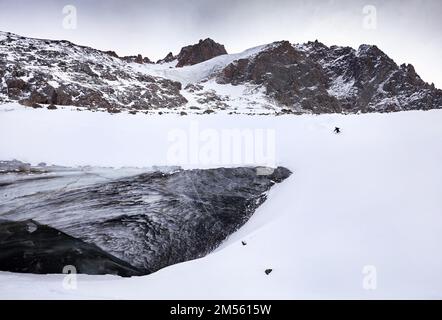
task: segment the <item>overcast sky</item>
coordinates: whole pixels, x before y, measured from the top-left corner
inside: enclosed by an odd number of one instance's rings
[[[376,44],[398,63],[412,63],[423,79],[442,88],[442,32],[442,0],[369,0],[272,0],[83,0],[59,1],[53,0],[0,0],[0,30],[13,32],[26,36],[55,39],[66,39],[79,44],[115,51],[121,55],[140,53],[154,60],[162,58],[170,51],[177,53],[182,46],[196,42],[201,38],[209,37],[225,45],[228,52],[238,52],[250,47],[283,39],[292,42],[303,42],[317,39],[328,45],[347,45],[357,48],[361,43]],[[67,5],[74,5],[77,10],[77,29],[64,29],[62,8]],[[371,4],[376,8],[377,22],[373,30],[374,24],[364,24],[370,11],[364,14],[363,7]]]

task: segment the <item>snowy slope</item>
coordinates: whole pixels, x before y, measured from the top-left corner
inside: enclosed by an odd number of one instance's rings
[[[152,64],[143,64],[131,63],[131,66],[138,71],[147,73],[152,75],[169,79],[180,82],[185,86],[191,83],[196,83],[205,80],[231,63],[236,60],[252,57],[263,50],[269,48],[273,44],[267,44],[248,49],[240,53],[232,54],[225,54],[194,65],[175,68],[177,62],[176,60],[168,63]]]
[[[173,109],[186,103],[185,99],[179,94],[181,84],[163,78],[151,77],[144,73],[137,72],[125,61],[110,53],[88,47],[76,45],[67,41],[62,41],[28,38],[0,31],[0,101],[22,101],[22,104],[31,106],[35,103],[39,104],[72,105],[94,109],[112,111],[121,109],[144,110],[158,107]]]
[[[256,117],[215,115],[181,117],[172,115],[154,116],[65,111],[31,110],[15,105],[6,105],[0,113],[0,160],[18,159],[33,163],[44,162],[65,165],[138,166],[167,165],[168,135],[173,128],[187,130],[195,121],[201,129],[222,130],[228,128],[275,129],[276,141],[276,164],[287,166],[294,174],[282,184],[271,190],[268,199],[245,225],[214,252],[204,258],[172,266],[145,277],[125,279],[109,276],[79,276],[77,290],[65,290],[62,285],[63,275],[38,276],[0,272],[0,298],[53,298],[57,299],[112,298],[209,298],[284,298],[442,298],[442,258],[439,253],[442,240],[442,169],[440,165],[442,161],[442,114],[441,110],[404,112],[388,114]],[[363,266],[375,266],[377,273],[377,290],[363,289]],[[342,135],[332,134],[334,126],[342,127]],[[271,267],[274,271],[267,277],[263,271]],[[188,167],[203,166],[189,163]]]
[[[177,60],[166,63],[152,64],[145,64],[131,63],[130,65],[135,71],[155,77],[159,77],[168,79],[181,83],[183,88],[180,93],[187,99],[187,104],[178,110],[188,113],[194,113],[198,114],[207,110],[213,110],[218,113],[241,114],[274,114],[281,111],[281,107],[274,101],[266,96],[264,88],[258,85],[252,84],[230,85],[232,84],[219,84],[214,78],[221,70],[231,63],[240,59],[251,59],[259,53],[272,47],[275,44],[267,44],[248,49],[240,53],[230,54],[225,54],[197,64],[176,68]],[[156,112],[167,113],[171,111],[163,108]]]
[[[279,41],[255,47],[236,54],[222,54],[208,60],[197,60],[195,64],[176,67],[179,55],[172,61],[153,64],[140,56],[118,57],[115,52],[98,50],[61,40],[34,39],[0,31],[0,105],[7,102],[19,102],[24,105],[36,108],[49,105],[70,106],[114,113],[128,111],[132,113],[163,114],[197,114],[218,113],[260,115],[265,114],[310,113],[318,114],[327,113],[389,112],[409,110],[426,110],[442,108],[442,91],[421,79],[412,65],[406,64],[399,66],[375,45],[361,45],[357,50],[349,47],[332,46],[328,47],[318,41],[301,44],[293,44],[288,41]]]
[[[28,38],[0,31],[0,104],[17,100],[28,106],[43,105],[72,106],[102,111],[116,112],[127,109],[132,112],[169,113],[178,114],[182,112],[200,114],[207,110],[215,110],[225,113],[274,113],[281,109],[264,95],[257,85],[242,85],[236,87],[214,83],[206,84],[207,80],[233,61],[244,58],[251,58],[259,52],[272,46],[272,44],[259,46],[237,54],[225,54],[195,65],[176,68],[176,61],[156,64],[129,62],[124,57],[118,58],[115,54],[77,45],[70,42]],[[188,84],[197,84],[198,87],[188,88]]]

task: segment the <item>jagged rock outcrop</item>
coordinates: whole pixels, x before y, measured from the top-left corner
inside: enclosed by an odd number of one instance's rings
[[[127,56],[121,57],[122,60],[131,63],[135,63],[142,64],[146,63],[148,64],[153,63],[148,57],[144,57],[140,54],[139,54],[135,56]]]
[[[110,50],[109,51],[105,51],[103,52],[109,55],[116,58],[119,58],[118,54],[114,51]]]
[[[168,63],[174,61],[176,59],[172,52],[169,52],[166,56],[166,57],[157,61],[157,64]]]
[[[196,44],[187,46],[182,48],[180,52],[176,58],[178,61],[176,67],[181,67],[189,65],[193,65],[213,58],[220,55],[227,54],[224,46],[216,42],[209,38],[201,40]]]
[[[418,109],[423,110],[442,107],[442,91],[424,82],[416,73],[411,65],[405,65],[399,66],[384,53],[375,46],[363,45],[357,50],[347,47],[327,46],[317,41],[301,45],[291,45],[287,40],[273,44],[252,57],[235,61],[224,68],[218,76],[218,82],[236,84],[251,82],[265,87],[268,95],[283,105],[297,111],[310,111],[316,113],[343,112],[383,112]]]
[[[341,103],[343,110],[350,112],[361,112],[381,111],[385,112],[417,109],[424,110],[442,107],[442,91],[424,82],[416,73],[411,65],[398,65],[376,46],[362,45],[357,50],[347,47],[332,46],[328,47],[318,42],[310,42],[299,48],[311,58],[319,62],[323,68],[331,83],[329,90],[330,95],[335,96]]]
[[[267,95],[283,105],[292,107],[298,111],[305,110],[310,110],[314,112],[341,112],[339,103],[336,99],[328,94],[329,80],[318,63],[310,59],[302,52],[296,49],[287,41],[281,41],[273,44],[252,57],[235,61],[224,68],[218,77],[218,82],[223,83],[230,83],[235,85],[246,82],[251,82],[257,85],[261,85],[265,86]]]
[[[177,56],[170,53],[156,64],[141,55],[120,57],[113,51],[102,51],[73,44],[67,41],[54,41],[27,38],[0,32],[0,103],[19,100],[23,105],[36,108],[47,105],[69,105],[107,111],[115,113],[127,110],[131,113],[143,112],[172,113],[178,114],[215,112],[225,110],[232,114],[237,113],[253,114],[385,112],[442,108],[442,91],[422,80],[411,65],[406,64],[399,66],[376,46],[362,45],[356,50],[348,47],[326,46],[318,41],[301,44],[292,44],[287,41],[281,41],[247,50],[238,54],[226,54],[225,47],[208,38],[196,44],[184,47]],[[231,84],[239,87],[232,90],[225,84]]]

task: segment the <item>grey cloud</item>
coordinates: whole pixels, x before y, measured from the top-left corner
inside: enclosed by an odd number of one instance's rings
[[[89,1],[85,0],[60,1],[50,0],[0,0],[0,30],[13,32],[27,36],[68,40],[102,49],[111,49],[120,54],[131,54],[140,53],[153,59],[162,58],[169,51],[177,52],[183,46],[197,41],[201,38],[210,37],[224,44],[229,52],[236,52],[257,45],[283,39],[300,42],[317,39],[327,44],[349,45],[355,47],[363,43],[377,44],[398,63],[408,62],[414,64],[418,73],[426,80],[442,88],[442,62],[439,57],[442,50],[441,28],[442,0],[392,0],[388,1],[372,0],[321,0],[317,1],[295,0],[266,1],[262,0],[150,0],[146,1],[102,0]],[[78,30],[66,30],[62,28],[62,6],[72,4],[78,8]],[[377,9],[378,21],[377,30],[365,30],[362,26],[362,8],[366,5],[374,5]]]

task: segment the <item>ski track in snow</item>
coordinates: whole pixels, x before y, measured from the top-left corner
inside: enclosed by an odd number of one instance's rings
[[[293,175],[283,183],[270,190],[268,199],[242,228],[231,236],[214,252],[203,258],[167,267],[151,275],[127,279],[111,276],[78,276],[77,290],[65,290],[62,285],[63,275],[35,275],[0,272],[0,298],[77,299],[118,299],[122,298],[145,299],[229,299],[358,298],[367,299],[390,298],[442,298],[442,257],[439,253],[442,240],[442,166],[442,110],[414,111],[389,114],[279,116],[206,115],[180,117],[176,115],[155,116],[101,113],[85,111],[30,109],[11,104],[0,106],[0,159],[74,166],[86,165],[121,167],[125,166],[142,167],[167,164],[168,133],[177,128],[187,131],[193,120],[200,128],[220,130],[230,128],[274,129],[276,134],[276,164],[292,169]],[[377,269],[377,290],[363,290],[363,267],[371,264]],[[204,165],[188,165],[188,167],[217,167],[215,163]],[[336,125],[342,129],[340,136],[331,133]],[[267,277],[263,271],[271,267],[274,271]]]

